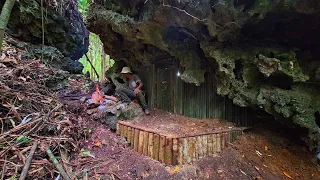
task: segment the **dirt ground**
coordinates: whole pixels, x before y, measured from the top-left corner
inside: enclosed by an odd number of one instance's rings
[[[124,123],[128,123],[132,126],[137,127],[141,127],[144,129],[149,129],[150,131],[173,136],[177,137],[194,135],[208,133],[213,132],[219,130],[228,130],[236,127],[232,123],[225,120],[213,119],[208,119],[210,118],[200,120],[196,118],[193,118],[168,112],[158,109],[154,109],[152,114],[149,116],[139,116],[135,118],[131,121],[127,121]]]
[[[86,168],[92,169],[89,174],[90,179],[106,179],[107,175],[113,174],[113,177],[125,180],[136,179],[157,179],[161,180],[168,179],[179,180],[186,179],[219,179],[223,180],[228,179],[268,179],[272,180],[281,179],[286,179],[313,180],[320,179],[320,168],[316,167],[313,154],[301,145],[292,141],[287,137],[282,134],[259,127],[254,128],[248,132],[222,152],[213,157],[201,159],[195,163],[176,167],[163,165],[159,162],[135,152],[131,150],[124,138],[118,136],[104,125],[95,121],[87,121],[85,127],[92,129],[92,132],[83,144],[83,148],[89,149],[92,155],[97,159],[103,159],[103,161],[95,161]],[[152,110],[151,113],[155,112],[159,113],[159,110]]]

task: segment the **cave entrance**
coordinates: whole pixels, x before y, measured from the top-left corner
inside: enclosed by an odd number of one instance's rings
[[[101,41],[99,36],[93,33],[90,33],[89,42],[89,46],[88,51],[83,57],[79,59],[79,62],[83,64],[83,68],[82,72],[88,76],[93,80],[99,81],[102,82],[105,80],[105,72],[113,66],[115,62],[109,55],[104,52],[104,49],[102,41]]]

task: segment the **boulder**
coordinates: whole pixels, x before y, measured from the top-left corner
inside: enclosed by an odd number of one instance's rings
[[[43,1],[43,13],[44,27],[42,27],[41,2],[40,0],[18,0],[16,3],[12,11],[9,22],[7,31],[6,32],[12,36],[24,41],[37,45],[42,44],[42,28],[44,28],[44,33],[45,47],[43,50],[45,54],[49,56],[59,50],[60,54],[58,53],[60,57],[56,59],[54,57],[52,64],[58,65],[65,70],[79,73],[81,68],[81,64],[75,61],[82,57],[88,50],[89,40],[89,33],[85,26],[82,18],[78,10],[76,1],[70,0],[59,1],[51,0]],[[57,49],[48,49],[47,46],[52,46]],[[34,53],[41,53],[41,48]],[[3,6],[3,2],[0,2],[0,9]]]

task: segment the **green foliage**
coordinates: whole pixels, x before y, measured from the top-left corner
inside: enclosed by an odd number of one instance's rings
[[[89,150],[85,150],[83,147],[81,150],[81,156],[86,156],[93,157],[94,159],[95,156],[91,154],[91,153]]]
[[[83,15],[81,16],[85,19],[86,18],[88,14],[88,10],[90,6],[90,0],[78,0],[78,6],[79,12]]]
[[[110,56],[105,54],[103,49],[103,45],[98,35],[94,34],[95,33],[90,33],[90,42],[89,49],[87,54],[94,67],[98,73],[101,81],[103,77],[105,72],[106,71],[114,65],[114,60],[109,58],[111,57]],[[79,60],[83,65],[84,67],[83,72],[85,75],[88,71],[90,74],[91,79],[95,80],[99,80],[90,64],[86,59],[85,55]]]
[[[28,144],[30,141],[30,139],[26,137],[22,136],[21,136],[17,138],[16,141],[18,144]]]
[[[90,129],[84,129],[84,132],[87,133],[91,133],[93,131]]]

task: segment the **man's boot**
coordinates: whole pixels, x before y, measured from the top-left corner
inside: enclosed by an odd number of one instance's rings
[[[150,115],[150,113],[149,109],[145,109],[144,111],[146,115]]]

